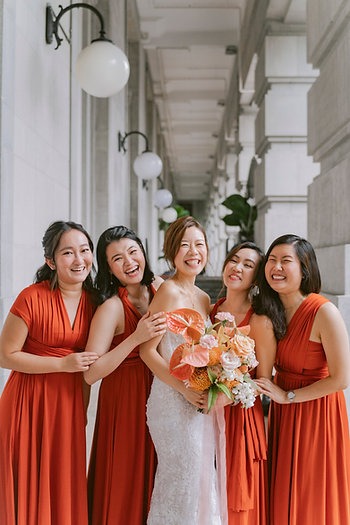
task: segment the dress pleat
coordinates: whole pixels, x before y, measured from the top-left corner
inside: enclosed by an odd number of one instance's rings
[[[350,524],[350,452],[349,429],[345,399],[342,391],[312,401],[285,405],[271,402],[269,424],[269,443],[271,498],[271,525],[341,525]],[[301,388],[329,375],[325,353],[321,344],[309,340],[312,326],[317,311],[327,300],[319,294],[311,294],[302,303],[288,325],[287,334],[278,344],[275,382],[286,391]]]
[[[146,523],[153,486],[156,464],[156,458],[154,448],[146,422],[146,404],[153,378],[152,374],[139,356],[139,347],[136,347],[118,368],[102,380],[99,393],[98,406],[88,476],[90,525],[142,525]],[[125,315],[125,328],[124,333],[115,337],[112,342],[112,349],[134,332],[141,316],[128,299],[127,290],[120,287],[119,295],[123,303]]]
[[[83,401],[83,373],[28,374],[12,371],[0,399],[0,525],[87,525],[86,455],[85,438],[86,417]],[[93,309],[87,294],[83,292],[74,323],[71,327],[60,291],[51,289],[47,281],[32,285],[21,292],[11,309],[12,313],[22,318],[28,326],[29,334],[22,350],[37,355],[62,357],[76,351],[84,351]]]
[[[248,409],[243,408],[239,405],[225,407],[226,458],[227,499],[228,509],[228,525],[268,525],[267,484],[267,449],[263,411],[260,397],[256,397],[254,406]],[[211,315],[212,322],[214,322],[218,308],[225,298],[221,298],[214,306]],[[239,326],[248,325],[253,312],[250,308],[245,317]],[[250,374],[254,377],[254,371]]]

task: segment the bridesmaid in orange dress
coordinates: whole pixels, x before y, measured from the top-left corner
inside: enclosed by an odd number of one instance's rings
[[[270,525],[295,525],[306,524],[329,525],[344,525],[350,523],[350,450],[349,429],[345,399],[342,390],[350,384],[350,355],[347,331],[339,311],[333,304],[319,294],[321,281],[315,253],[309,242],[295,235],[288,234],[280,237],[273,242],[267,253],[267,260],[261,280],[261,293],[257,300],[258,306],[273,320],[276,334],[279,338],[275,367],[276,373],[274,383],[265,378],[256,380],[262,391],[272,399],[269,423],[269,452],[271,495]]]
[[[98,353],[100,357],[84,376],[89,385],[102,378],[99,394],[97,414],[88,475],[88,484],[90,525],[142,525],[146,523],[156,466],[156,456],[146,423],[146,404],[152,381],[152,374],[139,357],[139,344],[164,333],[166,327],[164,314],[160,313],[150,316],[148,312],[149,303],[163,279],[155,276],[150,269],[142,243],[133,231],[123,226],[108,228],[101,234],[97,247],[98,270],[96,280],[100,304],[92,320],[87,348]]]
[[[228,507],[228,525],[268,525],[267,468],[267,451],[263,410],[260,397],[258,396],[253,407],[246,409],[230,405],[225,407],[227,501]],[[259,266],[263,264],[264,254],[254,243],[248,241],[234,246],[227,255],[222,270],[223,282],[226,289],[226,296],[218,300],[211,311],[211,319],[214,324],[216,312],[229,312],[234,315],[237,326],[244,326],[249,324],[251,328],[249,334],[255,341],[255,349],[259,366],[251,373],[252,377],[272,377],[272,369],[275,357],[276,343],[271,322],[267,317],[255,315],[251,305],[251,295],[257,292],[255,281]]]
[[[92,288],[91,272],[93,260],[93,247],[91,239],[80,224],[59,221],[52,224],[44,234],[43,243],[46,263],[36,272],[35,283],[23,290],[16,299],[5,322],[0,340],[0,363],[2,367],[12,369],[0,400],[0,525],[88,525],[87,508],[85,432],[86,416],[83,392],[83,373],[98,357],[94,352],[84,352],[93,311],[90,295]]]

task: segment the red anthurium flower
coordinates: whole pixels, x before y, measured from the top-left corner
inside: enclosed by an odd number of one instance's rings
[[[173,376],[182,381],[187,380],[191,377],[192,373],[193,373],[194,367],[189,364],[183,363],[182,360],[183,352],[186,347],[191,345],[187,344],[189,343],[185,343],[178,346],[174,351],[171,357],[169,365],[170,372]]]
[[[166,314],[167,324],[168,328],[174,333],[181,334],[188,342],[198,341],[200,337],[204,332],[205,326],[204,321],[202,317],[199,313],[194,310],[187,308],[182,308]]]
[[[195,367],[203,367],[207,365],[209,361],[209,349],[198,344],[194,345],[188,345],[184,348],[182,356],[182,362],[191,365]]]

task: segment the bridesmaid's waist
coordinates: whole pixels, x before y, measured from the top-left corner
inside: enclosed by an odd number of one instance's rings
[[[276,376],[276,380],[279,385],[282,380],[283,383],[296,382],[300,382],[304,384],[312,384],[312,383],[322,379],[328,377],[329,373],[328,368],[324,367],[319,369],[304,369],[300,372],[292,371],[284,369],[280,365],[275,364]]]

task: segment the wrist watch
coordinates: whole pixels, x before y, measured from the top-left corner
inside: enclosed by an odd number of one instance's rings
[[[294,400],[296,396],[295,392],[291,390],[287,392],[287,398],[290,403],[292,403]]]

